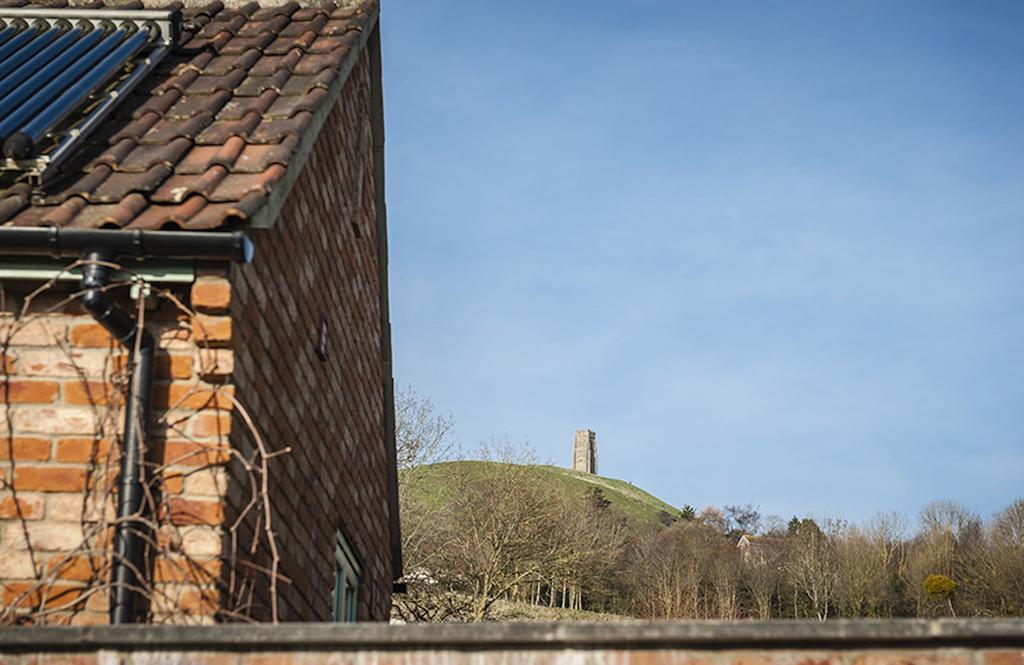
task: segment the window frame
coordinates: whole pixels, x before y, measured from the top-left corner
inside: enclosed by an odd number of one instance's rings
[[[348,622],[354,622],[358,620],[358,595],[363,566],[353,547],[351,546],[342,529],[338,528],[335,533],[333,552],[335,564],[335,580],[332,601],[332,619],[335,623]]]

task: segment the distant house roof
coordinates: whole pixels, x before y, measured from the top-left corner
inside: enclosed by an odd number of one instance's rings
[[[294,177],[377,19],[377,0],[339,5],[300,7],[296,2],[263,8],[254,3],[228,10],[219,0],[202,6],[169,5],[182,10],[184,27],[178,46],[136,89],[99,131],[78,148],[61,176],[40,186],[31,184],[22,172],[0,170],[0,225],[151,229],[176,228],[191,230],[216,229],[232,222],[256,223],[274,196],[287,191],[286,180]],[[125,11],[144,7],[136,2],[105,5]],[[0,7],[31,6],[17,0],[0,0]],[[98,9],[106,6],[97,0],[84,6]],[[45,7],[67,6],[52,2]]]

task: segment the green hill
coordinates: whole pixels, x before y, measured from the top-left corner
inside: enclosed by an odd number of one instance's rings
[[[538,482],[550,483],[552,488],[560,492],[582,495],[597,487],[612,507],[621,512],[633,526],[662,525],[661,516],[666,513],[673,518],[680,518],[679,510],[652,495],[625,481],[572,471],[564,468],[546,465],[531,465],[538,473]],[[499,462],[473,461],[454,461],[434,464],[415,468],[409,477],[408,490],[429,501],[435,497],[439,497],[448,480],[456,471],[482,474],[487,465],[495,465]]]

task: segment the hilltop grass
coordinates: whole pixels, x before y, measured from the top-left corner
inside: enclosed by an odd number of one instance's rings
[[[662,511],[674,518],[680,518],[679,510],[628,482],[574,471],[549,465],[527,465],[537,471],[539,480],[550,484],[556,491],[581,496],[595,488],[600,489],[605,499],[635,527],[651,525],[658,526],[662,525],[659,516]],[[448,480],[456,471],[483,474],[488,465],[496,465],[502,463],[485,461],[456,461],[427,465],[403,472],[412,474],[409,479],[408,489],[429,503],[440,501]]]

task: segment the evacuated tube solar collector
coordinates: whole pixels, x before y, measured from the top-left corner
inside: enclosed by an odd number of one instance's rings
[[[27,9],[0,9],[0,138],[4,159],[0,165],[1,169],[25,171],[37,182],[51,175],[73,150],[157,64],[169,51],[180,33],[180,13],[149,10]],[[66,125],[65,120],[87,107],[90,111]],[[108,90],[114,80],[118,81],[114,89]]]

